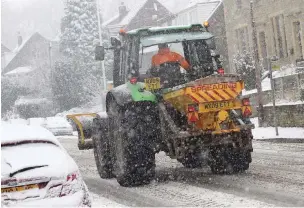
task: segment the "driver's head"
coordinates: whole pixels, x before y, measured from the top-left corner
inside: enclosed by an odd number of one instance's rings
[[[165,44],[159,44],[158,47],[159,49],[163,49],[168,48],[168,44],[164,43]]]

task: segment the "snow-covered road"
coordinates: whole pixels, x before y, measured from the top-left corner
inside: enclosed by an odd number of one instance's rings
[[[156,181],[146,186],[131,188],[127,188],[119,186],[115,179],[109,180],[100,179],[96,170],[94,158],[92,150],[79,151],[77,147],[77,139],[65,137],[59,140],[78,164],[80,169],[89,188],[93,195],[94,201],[93,206],[100,206],[120,207],[133,206],[204,206],[202,207],[211,206],[223,207],[230,206],[252,207],[287,206],[304,206],[304,143],[278,143],[259,141],[254,141],[254,145],[253,162],[248,172],[237,175],[212,175],[208,168],[191,170],[183,168],[176,160],[172,160],[161,153],[157,155],[157,166]]]

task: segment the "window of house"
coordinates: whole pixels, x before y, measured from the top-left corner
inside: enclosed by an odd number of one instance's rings
[[[302,59],[303,59],[303,49],[302,42],[301,29],[301,25],[299,21],[295,21],[297,22],[293,22],[293,30],[294,36],[295,50],[295,54],[297,58]]]
[[[288,56],[287,49],[286,33],[285,30],[284,18],[283,14],[272,18],[272,23],[274,39],[274,47],[276,48],[275,53],[276,51],[276,56],[280,57],[278,58],[283,58]]]
[[[284,77],[283,81],[284,83],[284,90],[285,88],[288,92],[288,90],[292,90],[296,89],[297,85],[296,79],[295,76],[290,76],[288,77]]]
[[[236,36],[238,43],[238,50],[241,52],[247,51],[248,49],[248,43],[249,39],[248,34],[248,28],[246,27],[242,27],[244,28],[237,29],[236,32]]]
[[[242,7],[242,0],[236,0],[236,5],[237,9],[241,9]]]
[[[304,91],[304,74],[300,74],[299,78],[300,84],[300,89],[303,89]]]
[[[266,36],[264,31],[262,32],[260,32],[259,35],[259,44],[261,53],[259,54],[261,54],[261,58],[266,58],[267,56],[267,49]]]

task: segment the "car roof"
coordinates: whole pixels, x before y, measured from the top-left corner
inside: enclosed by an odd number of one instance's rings
[[[61,146],[59,142],[56,138],[51,132],[44,128],[39,126],[20,124],[9,124],[3,123],[1,126],[1,145],[5,144],[9,144],[12,143],[12,144],[25,141],[44,141],[53,143],[59,146]]]

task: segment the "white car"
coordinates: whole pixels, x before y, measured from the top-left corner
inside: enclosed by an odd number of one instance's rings
[[[45,123],[45,118],[41,118],[37,117],[38,118],[29,118],[27,119],[28,125],[35,125],[38,126],[36,125],[41,126]]]
[[[8,120],[8,123],[15,124],[27,124],[27,120],[20,118],[16,119],[12,119]]]
[[[80,206],[91,207],[91,198],[86,185],[83,180],[75,161],[71,158],[53,134],[43,127],[15,124],[2,124],[1,129],[1,202],[2,206],[14,206],[21,207],[28,206],[30,207],[39,206],[43,207],[48,206],[52,207],[55,206],[66,207],[71,206],[76,207]]]
[[[44,127],[50,131],[56,136],[63,135],[73,135],[73,129],[69,122],[63,117],[47,117],[42,125]]]

